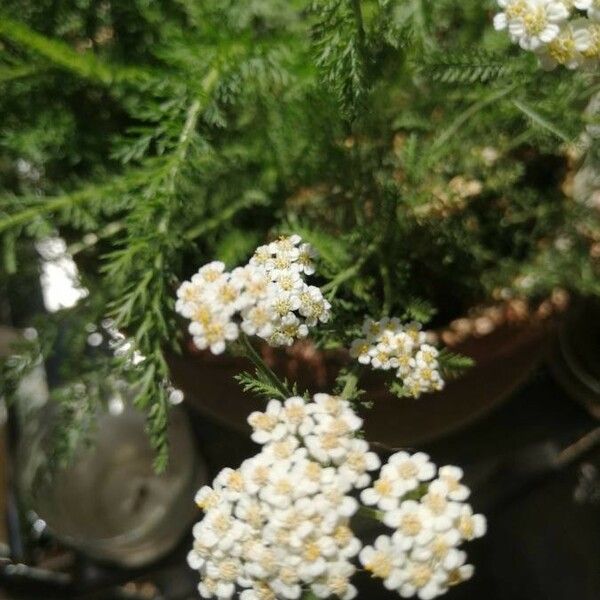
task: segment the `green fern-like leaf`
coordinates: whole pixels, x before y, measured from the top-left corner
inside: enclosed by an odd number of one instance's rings
[[[420,72],[434,82],[451,84],[484,83],[508,77],[515,74],[515,64],[507,61],[505,57],[501,57],[482,50],[470,51],[461,50],[456,52],[435,51],[425,56],[419,66]]]
[[[475,361],[470,357],[456,353],[455,353],[445,348],[440,352],[439,361],[442,372],[445,379],[453,379],[458,377],[475,364]]]

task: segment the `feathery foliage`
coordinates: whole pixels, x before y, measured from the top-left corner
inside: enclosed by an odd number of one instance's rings
[[[0,192],[1,284],[8,285],[18,276],[20,247],[55,234],[66,239],[90,294],[76,307],[82,323],[98,323],[110,316],[144,359],[132,369],[129,360],[97,356],[94,360],[135,385],[138,405],[146,411],[159,466],[165,466],[169,371],[164,352],[180,348],[185,328],[172,311],[176,286],[202,263],[220,257],[230,266],[245,261],[256,244],[284,231],[297,231],[321,252],[320,285],[333,305],[334,321],[317,330],[317,343],[327,347],[347,345],[364,314],[406,316],[436,326],[465,313],[474,304],[489,302],[500,289],[511,295],[542,297],[558,285],[587,294],[600,294],[597,263],[590,259],[590,249],[600,242],[598,214],[585,198],[572,195],[573,174],[583,161],[597,161],[599,152],[585,108],[599,90],[597,73],[542,72],[493,31],[488,3],[472,0],[259,0],[253,2],[172,0],[119,2],[6,0],[0,15]],[[242,383],[266,394],[269,381],[242,377]],[[446,356],[448,371],[468,366],[455,357]],[[63,402],[65,417],[83,412]],[[67,385],[85,376],[72,372]],[[87,335],[81,325],[79,348]]]

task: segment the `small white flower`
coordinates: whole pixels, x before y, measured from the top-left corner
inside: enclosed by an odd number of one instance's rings
[[[380,467],[381,462],[377,454],[369,451],[369,447],[366,441],[359,439],[353,439],[350,443],[344,461],[340,464],[339,471],[340,475],[346,479],[356,488],[360,489],[369,485],[371,478],[368,472],[376,470]]]
[[[409,561],[403,570],[403,576],[405,580],[399,589],[400,596],[407,598],[417,595],[420,600],[430,600],[446,592],[446,574],[444,570],[440,568],[436,568],[429,563],[416,561]]]
[[[326,464],[330,462],[339,463],[346,457],[349,446],[349,438],[337,435],[334,433],[323,432],[325,433],[314,433],[307,436],[304,441],[309,453],[318,461]]]
[[[190,326],[190,331],[193,335],[194,342],[197,347],[202,350],[209,348],[213,354],[220,354],[224,352],[227,342],[237,339],[239,333],[237,324],[231,321],[215,318],[205,325],[201,325],[192,331]],[[198,325],[194,321],[191,326]]]
[[[437,533],[427,545],[415,547],[411,553],[411,557],[419,561],[434,561],[442,566],[447,571],[458,568],[464,561],[463,553],[457,550],[457,546],[461,543],[461,537],[457,530],[451,529],[445,532]]]
[[[243,310],[241,314],[242,318],[241,327],[242,331],[248,335],[256,335],[266,340],[273,335],[275,324],[275,316],[270,306],[265,302],[262,302],[248,307]]]
[[[309,244],[305,243],[300,245],[297,260],[297,262],[303,272],[307,275],[311,275],[315,273],[315,261],[319,255],[314,248]]]
[[[209,486],[204,485],[196,492],[195,501],[200,509],[206,511],[216,507],[223,501],[223,495],[218,491]]]
[[[198,271],[192,278],[192,283],[196,283],[200,285],[211,284],[217,282],[222,276],[225,270],[225,266],[223,262],[217,261],[213,261],[201,267]]]
[[[484,536],[487,530],[487,523],[484,515],[474,514],[471,506],[467,504],[461,507],[455,525],[462,538],[469,541]]]
[[[461,483],[464,474],[462,468],[455,466],[448,465],[440,468],[438,472],[438,476],[441,481],[444,482],[448,490],[448,497],[452,500],[460,502],[464,501],[470,496],[470,491],[468,487]]]
[[[570,23],[562,27],[559,33],[553,40],[546,44],[539,47],[536,52],[541,66],[544,70],[552,70],[558,65],[562,65],[571,70],[578,68],[584,62],[584,58],[578,48],[585,49],[587,45],[588,31],[586,27],[577,29],[577,38],[572,24]]]
[[[434,536],[434,532],[433,528],[434,518],[431,512],[421,504],[413,500],[407,500],[402,502],[399,508],[386,512],[383,518],[384,523],[389,526],[396,529],[395,540],[401,545],[423,545],[429,543]]]
[[[391,511],[397,509],[400,497],[404,494],[404,486],[397,478],[388,476],[381,474],[379,478],[374,481],[372,488],[368,488],[362,491],[360,496],[362,501],[369,506],[376,505],[380,510]]]
[[[350,356],[358,360],[359,363],[364,364],[368,364],[371,362],[370,347],[369,342],[365,339],[357,339],[352,342],[350,349]]]
[[[294,436],[289,436],[279,440],[273,441],[268,443],[263,446],[262,454],[264,458],[274,463],[288,459],[292,459],[297,452],[302,452],[303,457],[306,452],[305,448],[299,448],[300,442],[298,438]]]
[[[207,577],[206,577],[198,584],[198,589],[199,593],[202,598],[212,598],[216,596],[217,592],[217,582]],[[231,596],[225,596],[227,598]]]
[[[494,16],[494,26],[496,30],[504,30],[508,28],[512,22],[525,16],[528,8],[527,0],[498,0],[498,5],[504,10]]]
[[[315,422],[312,416],[314,409],[314,405],[310,403],[306,403],[302,397],[293,397],[288,399],[284,402],[281,415],[281,419],[288,429],[289,433],[305,436],[312,432],[315,426]]]
[[[402,570],[406,557],[402,549],[392,542],[388,536],[382,535],[375,540],[374,546],[365,546],[361,551],[359,555],[359,560],[363,567],[375,577],[382,579],[385,587],[390,590],[394,590],[398,588],[404,580],[404,574]]]
[[[241,572],[241,566],[238,560],[231,558],[227,558],[217,563],[207,561],[206,571],[208,579],[212,580],[216,585],[214,594],[219,598],[227,599],[232,597],[235,591],[235,583]]]
[[[279,441],[288,435],[288,429],[280,417],[283,409],[281,402],[272,399],[268,404],[265,412],[256,411],[251,413],[248,418],[248,422],[254,431],[251,436],[252,440],[259,444],[265,444],[275,441]]]
[[[512,38],[518,41],[521,47],[526,50],[536,50],[541,46],[550,42],[558,36],[561,24],[569,18],[569,12],[562,2],[550,0],[527,0],[525,13],[517,17],[508,24],[508,29]]]
[[[457,518],[460,511],[460,505],[448,499],[448,489],[443,481],[437,480],[430,484],[427,492],[421,500],[421,504],[429,510],[431,514],[431,520],[433,528],[437,531],[442,531],[450,529],[455,519]]]
[[[434,477],[436,469],[434,464],[429,460],[429,456],[421,451],[411,455],[403,450],[390,456],[383,472],[393,474],[398,480],[402,482],[404,493],[413,490],[422,482],[430,480]]]
[[[260,499],[277,508],[286,508],[290,506],[299,493],[298,485],[299,481],[298,477],[290,470],[290,466],[287,462],[281,461],[271,466],[268,480],[266,486],[259,491],[259,495]]]
[[[243,590],[240,595],[240,600],[277,600],[274,589],[265,581],[257,581],[252,583],[252,589]]]
[[[327,570],[323,577],[323,583],[314,583],[311,587],[312,592],[319,598],[328,598],[332,596],[341,600],[351,600],[357,596],[357,589],[349,582],[356,569],[350,563],[343,561],[328,564]]]

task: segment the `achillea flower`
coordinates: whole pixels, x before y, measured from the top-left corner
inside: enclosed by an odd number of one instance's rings
[[[196,346],[201,349],[209,348],[216,355],[224,351],[228,343],[238,338],[240,330],[249,335],[255,335],[265,340],[272,346],[289,346],[296,340],[307,336],[310,328],[329,319],[331,307],[318,288],[306,284],[304,277],[315,272],[314,260],[317,252],[308,244],[302,244],[299,236],[293,235],[259,247],[247,265],[235,269],[229,274],[222,262],[214,261],[205,265],[188,281],[183,282],[177,291],[176,312],[190,320],[189,331]]]
[[[237,592],[242,600],[298,599],[308,589],[318,598],[354,599],[358,593],[351,580],[356,570],[351,561],[357,556],[361,564],[388,589],[397,591],[402,597],[435,598],[474,573],[459,545],[485,534],[486,520],[463,501],[470,492],[461,482],[463,470],[447,465],[438,471],[425,453],[396,452],[381,469],[378,479],[359,496],[365,504],[378,507],[382,522],[394,530],[391,535],[380,535],[372,546],[363,547],[351,528],[351,520],[360,506],[352,491],[371,485],[371,473],[380,468],[379,456],[370,451],[368,443],[356,436],[363,423],[346,400],[326,394],[316,394],[310,402],[298,397],[269,402],[265,411],[252,413],[249,418],[254,440],[263,446],[258,455],[244,461],[238,469],[224,468],[210,486],[201,487],[195,498],[204,513],[203,519],[193,527],[194,545],[187,558],[190,567],[200,572],[199,594],[205,598],[231,599]]]
[[[350,349],[350,355],[362,364],[369,364],[376,370],[395,370],[397,378],[401,380],[406,393],[415,398],[424,393],[443,389],[444,383],[439,367],[439,353],[436,348],[427,343],[427,336],[416,322],[404,325],[396,318],[385,318],[378,322],[366,316],[362,330],[365,337],[353,340]]]

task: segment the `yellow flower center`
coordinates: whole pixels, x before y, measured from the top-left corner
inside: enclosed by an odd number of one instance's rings
[[[410,579],[414,586],[418,588],[424,587],[431,579],[433,574],[431,569],[428,565],[424,564],[417,564],[414,565],[410,575]]]
[[[335,541],[338,546],[343,547],[349,544],[353,536],[352,531],[347,526],[341,525],[335,529],[333,536]]]
[[[232,490],[239,491],[243,490],[244,481],[243,477],[239,471],[234,471],[229,475],[227,483]]]
[[[211,312],[209,308],[205,306],[198,306],[194,311],[192,316],[192,320],[200,323],[205,326],[209,325],[212,317]]]
[[[317,560],[321,556],[321,552],[319,547],[317,543],[313,542],[306,545],[303,552],[303,558],[309,562],[313,562]]]
[[[321,467],[318,463],[314,462],[310,462],[305,469],[305,474],[308,479],[312,481],[318,481],[321,475]]]
[[[534,10],[529,12],[523,16],[523,22],[526,30],[529,35],[538,35],[543,32],[547,25],[547,21],[544,9],[539,7]]]
[[[590,24],[588,27],[588,31],[592,38],[590,45],[587,49],[580,53],[585,57],[591,59],[600,57],[600,25],[596,24]],[[597,0],[595,4],[598,4]]]
[[[392,483],[388,479],[382,478],[378,478],[374,484],[374,488],[377,493],[382,496],[386,496],[390,495],[393,489]]]
[[[458,529],[461,534],[465,539],[469,540],[473,538],[475,533],[474,522],[472,518],[468,516],[462,516],[459,521],[458,525]]]
[[[225,284],[219,288],[219,297],[222,302],[226,304],[233,302],[236,298],[238,294],[237,290],[233,285],[229,284]]]
[[[548,51],[551,57],[559,64],[565,64],[571,60],[575,55],[576,51],[574,39],[569,35],[568,35],[557,38],[548,44]]]
[[[400,477],[404,479],[410,479],[414,478],[418,474],[418,470],[411,460],[406,460],[397,466],[397,471]]]
[[[373,574],[374,577],[383,579],[387,579],[391,573],[393,566],[390,557],[382,552],[376,552],[371,560],[365,565],[365,569]]]
[[[215,342],[219,341],[223,338],[223,334],[224,330],[222,325],[218,323],[211,323],[205,327],[205,336],[209,343],[211,344]]]
[[[414,536],[418,535],[422,528],[422,524],[418,516],[409,513],[403,516],[400,524],[400,528],[402,532],[409,536]]]
[[[289,421],[295,424],[301,423],[305,415],[305,410],[303,406],[296,405],[293,405],[286,407],[285,412],[286,410],[286,415]]]
[[[515,0],[508,5],[505,10],[505,14],[510,21],[518,17],[522,17],[526,12],[527,8],[525,0]]]
[[[265,413],[260,413],[258,414],[252,415],[249,419],[250,424],[253,428],[263,430],[270,431],[274,428],[278,421],[272,416]]]
[[[229,581],[233,580],[237,575],[238,571],[237,564],[233,561],[227,560],[220,564],[219,570],[219,574],[221,578]]]

